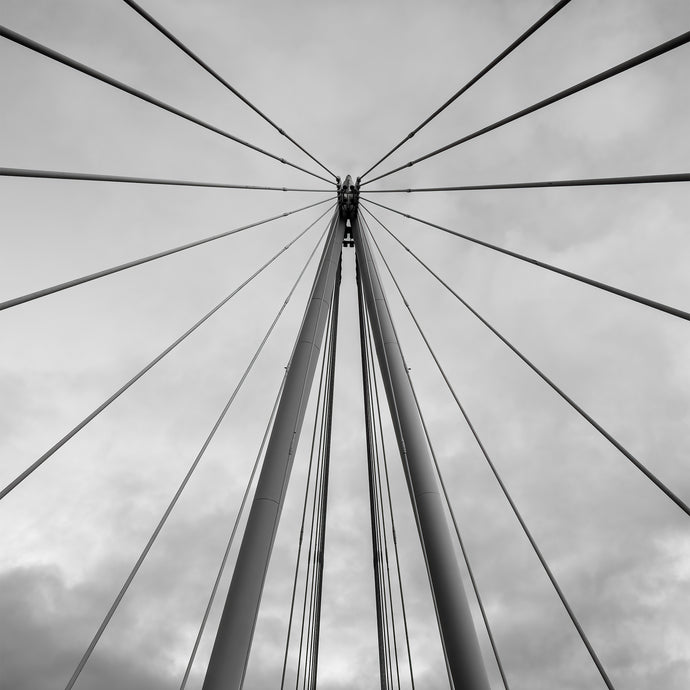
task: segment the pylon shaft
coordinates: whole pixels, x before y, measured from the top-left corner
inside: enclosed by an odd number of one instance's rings
[[[450,676],[456,690],[491,690],[489,685],[455,553],[454,546],[444,513],[442,496],[439,490],[420,418],[384,291],[377,272],[369,244],[357,221],[353,220],[355,245],[365,301],[391,415],[424,553],[442,641]]]
[[[294,458],[327,320],[329,305],[333,294],[344,234],[344,222],[336,214],[332,221],[299,334],[290,359],[285,383],[244,534],[202,690],[240,690],[243,682],[266,574]]]

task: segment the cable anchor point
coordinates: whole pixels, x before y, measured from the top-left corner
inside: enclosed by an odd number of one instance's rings
[[[354,247],[354,238],[352,232],[352,222],[356,217],[358,212],[359,192],[361,178],[357,177],[357,182],[353,183],[351,175],[346,175],[344,182],[340,183],[340,178],[337,178],[338,182],[338,201],[340,217],[345,221],[345,234],[343,242],[343,246],[348,247]]]

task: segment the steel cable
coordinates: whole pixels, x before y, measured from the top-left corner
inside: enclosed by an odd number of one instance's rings
[[[381,582],[379,574],[378,541],[378,532],[376,528],[376,515],[374,505],[374,485],[371,479],[372,473],[374,449],[374,432],[373,417],[370,405],[371,398],[369,388],[370,375],[369,370],[369,359],[367,343],[367,330],[363,296],[362,291],[363,287],[357,270],[358,310],[363,392],[363,403],[365,422],[365,435],[367,455],[367,465],[372,551],[372,560],[374,581],[380,683],[381,690],[388,690],[386,649],[384,640],[381,590]]]
[[[410,645],[406,610],[400,565],[391,492],[386,451],[377,380],[374,372],[371,378],[373,383],[373,394],[376,406],[376,414],[379,430],[380,428],[381,455],[383,459],[384,474],[386,482],[386,494],[388,498],[388,504],[396,565],[397,577],[401,603],[401,610],[402,614],[411,686],[411,690],[415,690],[414,676]],[[369,340],[369,346],[371,351],[371,340]],[[373,363],[373,353],[371,358]],[[371,337],[369,328],[369,337]]]
[[[189,57],[269,124],[280,134],[286,138],[294,145],[327,172],[336,178],[337,176],[289,135],[264,113],[244,96],[216,71],[200,58],[180,40],[167,29],[149,13],[133,0],[122,0],[128,5]]]
[[[690,507],[668,487],[653,473],[597,422],[581,407],[548,377],[483,317],[463,298],[448,284],[399,239],[384,226],[371,212],[367,211],[402,247],[496,336],[535,373],[608,441],[685,513],[690,517]]]
[[[443,104],[363,174],[361,179],[368,174],[414,136],[435,118],[511,53],[570,2],[570,0],[560,0],[503,51],[462,87],[457,91]]]
[[[575,614],[519,511],[454,389],[409,304],[396,278],[372,235],[373,240],[406,307],[438,369],[491,470],[549,579],[602,678],[608,689],[615,689]],[[486,616],[454,514],[426,426],[423,420],[426,436],[454,525],[486,626],[504,684],[507,688],[507,682]],[[415,400],[419,410],[419,403],[408,370],[408,375]]]
[[[300,171],[329,183],[329,179],[323,177],[238,137],[220,128],[210,124],[196,117],[120,81],[39,43],[0,24],[0,36],[15,43],[73,69],[155,106],[248,148]]]
[[[31,465],[0,491],[0,500],[6,496],[38,468],[121,395],[197,329],[264,270],[312,227],[327,213],[329,209],[299,234],[212,309],[144,367],[52,446]]]
[[[510,250],[442,226],[396,210],[371,200],[366,200],[370,203],[405,217],[455,236],[513,258],[605,291],[654,309],[685,320],[690,322],[690,313],[685,311],[587,277]]]
[[[208,619],[222,578],[238,526],[243,513],[250,490],[261,459],[266,442],[273,423],[285,382],[287,371],[283,377],[266,427],[263,435],[262,440],[243,495],[218,571],[198,630],[180,686],[180,690],[185,690]]]
[[[314,463],[318,422],[319,412],[321,408],[321,401],[323,392],[326,363],[325,355],[322,359],[315,412],[314,423],[311,442],[310,457],[307,474],[298,543],[297,553],[291,598],[290,611],[288,617],[288,622],[280,688],[284,690],[292,626],[298,581],[300,559],[304,538],[304,532],[310,485]],[[327,333],[330,331],[327,324]]]
[[[177,502],[221,424],[264,347],[291,298],[327,231],[324,231],[317,242],[285,299],[268,329],[234,390],[220,414],[196,457],[174,495],[140,555],[121,588],[72,675],[64,690],[71,690],[76,682],[90,656],[119,605]]]
[[[361,184],[365,185],[393,174],[426,160],[503,126],[597,84],[684,45],[690,41],[690,30],[682,34],[640,54],[561,91],[545,99],[539,101],[510,115],[420,157],[410,161],[403,165],[388,171]]]
[[[259,221],[188,243],[93,273],[52,286],[4,301],[0,303],[0,311],[10,308],[98,279],[150,262],[238,233],[250,228],[256,227],[333,200],[333,197],[325,200]],[[332,206],[318,218],[316,222],[332,208]]]
[[[332,193],[332,189],[321,189],[267,186],[195,181],[160,178],[153,178],[96,174],[66,171],[61,171],[4,167],[0,167],[0,176],[43,179],[53,179],[73,181],[88,181],[156,185],[179,186],[248,190],[294,192],[311,192]]]
[[[686,182],[690,181],[690,173],[673,173],[669,174],[657,174],[633,176],[575,179],[490,184],[449,186],[441,187],[382,189],[367,189],[365,193],[412,193],[435,192],[464,191],[501,190],[542,188],[595,186]]]
[[[371,402],[372,411],[371,415],[374,421],[374,472],[376,481],[374,494],[378,504],[380,538],[379,543],[383,545],[383,551],[385,570],[384,591],[387,590],[391,624],[393,655],[395,665],[396,677],[398,690],[401,686],[397,637],[390,571],[390,562],[388,544],[388,536],[386,524],[384,504],[384,495],[381,477],[381,455],[383,451],[383,431],[377,387],[375,381],[376,377],[375,368],[373,364],[373,346],[370,326],[367,322],[367,353],[369,360],[369,375],[371,381],[368,386]],[[390,493],[388,494],[389,504],[391,501]],[[391,677],[392,675],[392,661],[391,663]],[[373,414],[375,409],[378,414]]]
[[[424,539],[418,515],[418,507],[414,492],[410,489],[411,485],[408,469],[407,451],[402,433],[396,433],[404,472],[414,513],[415,523],[422,550],[426,570],[429,583],[432,583],[428,560],[424,544]],[[393,397],[391,406],[389,406],[394,427],[398,431],[402,429],[400,414],[395,397]],[[441,634],[441,643],[449,684],[452,688],[453,684],[447,651]],[[438,604],[432,588],[431,593],[438,629],[441,630],[441,622]],[[392,386],[390,375],[384,375],[383,369],[380,365],[381,374],[385,385]],[[382,351],[386,372],[390,370],[386,347]],[[375,312],[378,328],[380,328],[380,319],[379,314]],[[372,270],[378,272],[371,256]],[[363,299],[363,287],[360,280],[360,295]],[[363,243],[362,250],[367,253],[367,247]],[[363,216],[360,212],[358,218]]]
[[[440,468],[438,464],[437,457],[417,395],[409,370],[407,368],[407,376],[434,465],[444,496],[446,505],[450,514],[461,551],[470,579],[496,662],[505,689],[509,690],[509,685],[492,630],[465,546]],[[378,243],[365,220],[363,219],[371,237],[385,266],[413,320],[429,349],[429,344],[410,307],[395,276]]]
[[[310,522],[310,537],[306,561],[307,565],[305,577],[298,657],[295,685],[296,690],[299,686],[301,671],[303,675],[303,685],[305,689],[313,637],[313,612],[316,587],[316,560],[317,548],[313,548],[318,532],[318,518],[317,505],[321,505],[324,482],[323,446],[325,438],[326,412],[328,402],[332,363],[330,359],[331,347],[331,339],[333,335],[334,301],[330,300],[322,362],[311,449],[309,473],[315,457],[316,464]],[[309,490],[309,482],[305,488],[305,502],[303,506],[303,518],[300,534],[300,542],[293,586],[289,627],[291,626],[292,614],[299,567],[299,554],[303,537],[304,518]],[[288,633],[281,686],[284,686],[284,677],[289,646],[289,631]],[[305,648],[304,669],[302,665],[302,652]],[[310,611],[307,617],[307,605]],[[318,443],[316,443],[317,434],[318,427]],[[306,631],[306,648],[305,645],[305,629]],[[336,277],[336,290],[338,282]]]
[[[331,312],[330,341],[328,345],[329,364],[328,362],[329,376],[327,394],[325,405],[325,422],[323,452],[323,484],[319,511],[321,523],[317,552],[318,556],[317,564],[318,586],[316,600],[315,623],[312,658],[312,668],[310,678],[310,690],[315,690],[318,670],[323,584],[323,573],[325,553],[325,542],[329,484],[334,394],[337,340],[339,309],[339,297],[341,277],[341,262],[338,268],[333,294]]]

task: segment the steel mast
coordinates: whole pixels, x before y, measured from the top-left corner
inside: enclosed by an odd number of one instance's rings
[[[350,220],[353,231],[358,269],[363,288],[360,294],[360,301],[363,295],[370,322],[380,368],[424,554],[442,642],[450,676],[455,690],[490,690],[477,638],[454,550],[454,546],[444,513],[442,496],[439,490],[420,417],[412,391],[406,367],[388,305],[368,241],[354,214]]]
[[[262,592],[288,482],[322,342],[330,304],[334,291],[346,222],[335,212],[297,340],[290,359],[286,379],[241,545],[202,690],[240,690],[243,683]]]

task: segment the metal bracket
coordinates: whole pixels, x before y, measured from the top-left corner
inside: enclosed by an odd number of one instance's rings
[[[354,239],[352,233],[352,221],[357,217],[359,196],[360,178],[358,178],[356,184],[353,184],[351,176],[347,175],[343,183],[341,185],[339,177],[337,186],[338,190],[338,200],[340,217],[345,220],[345,234],[343,244],[346,247],[354,247]]]

